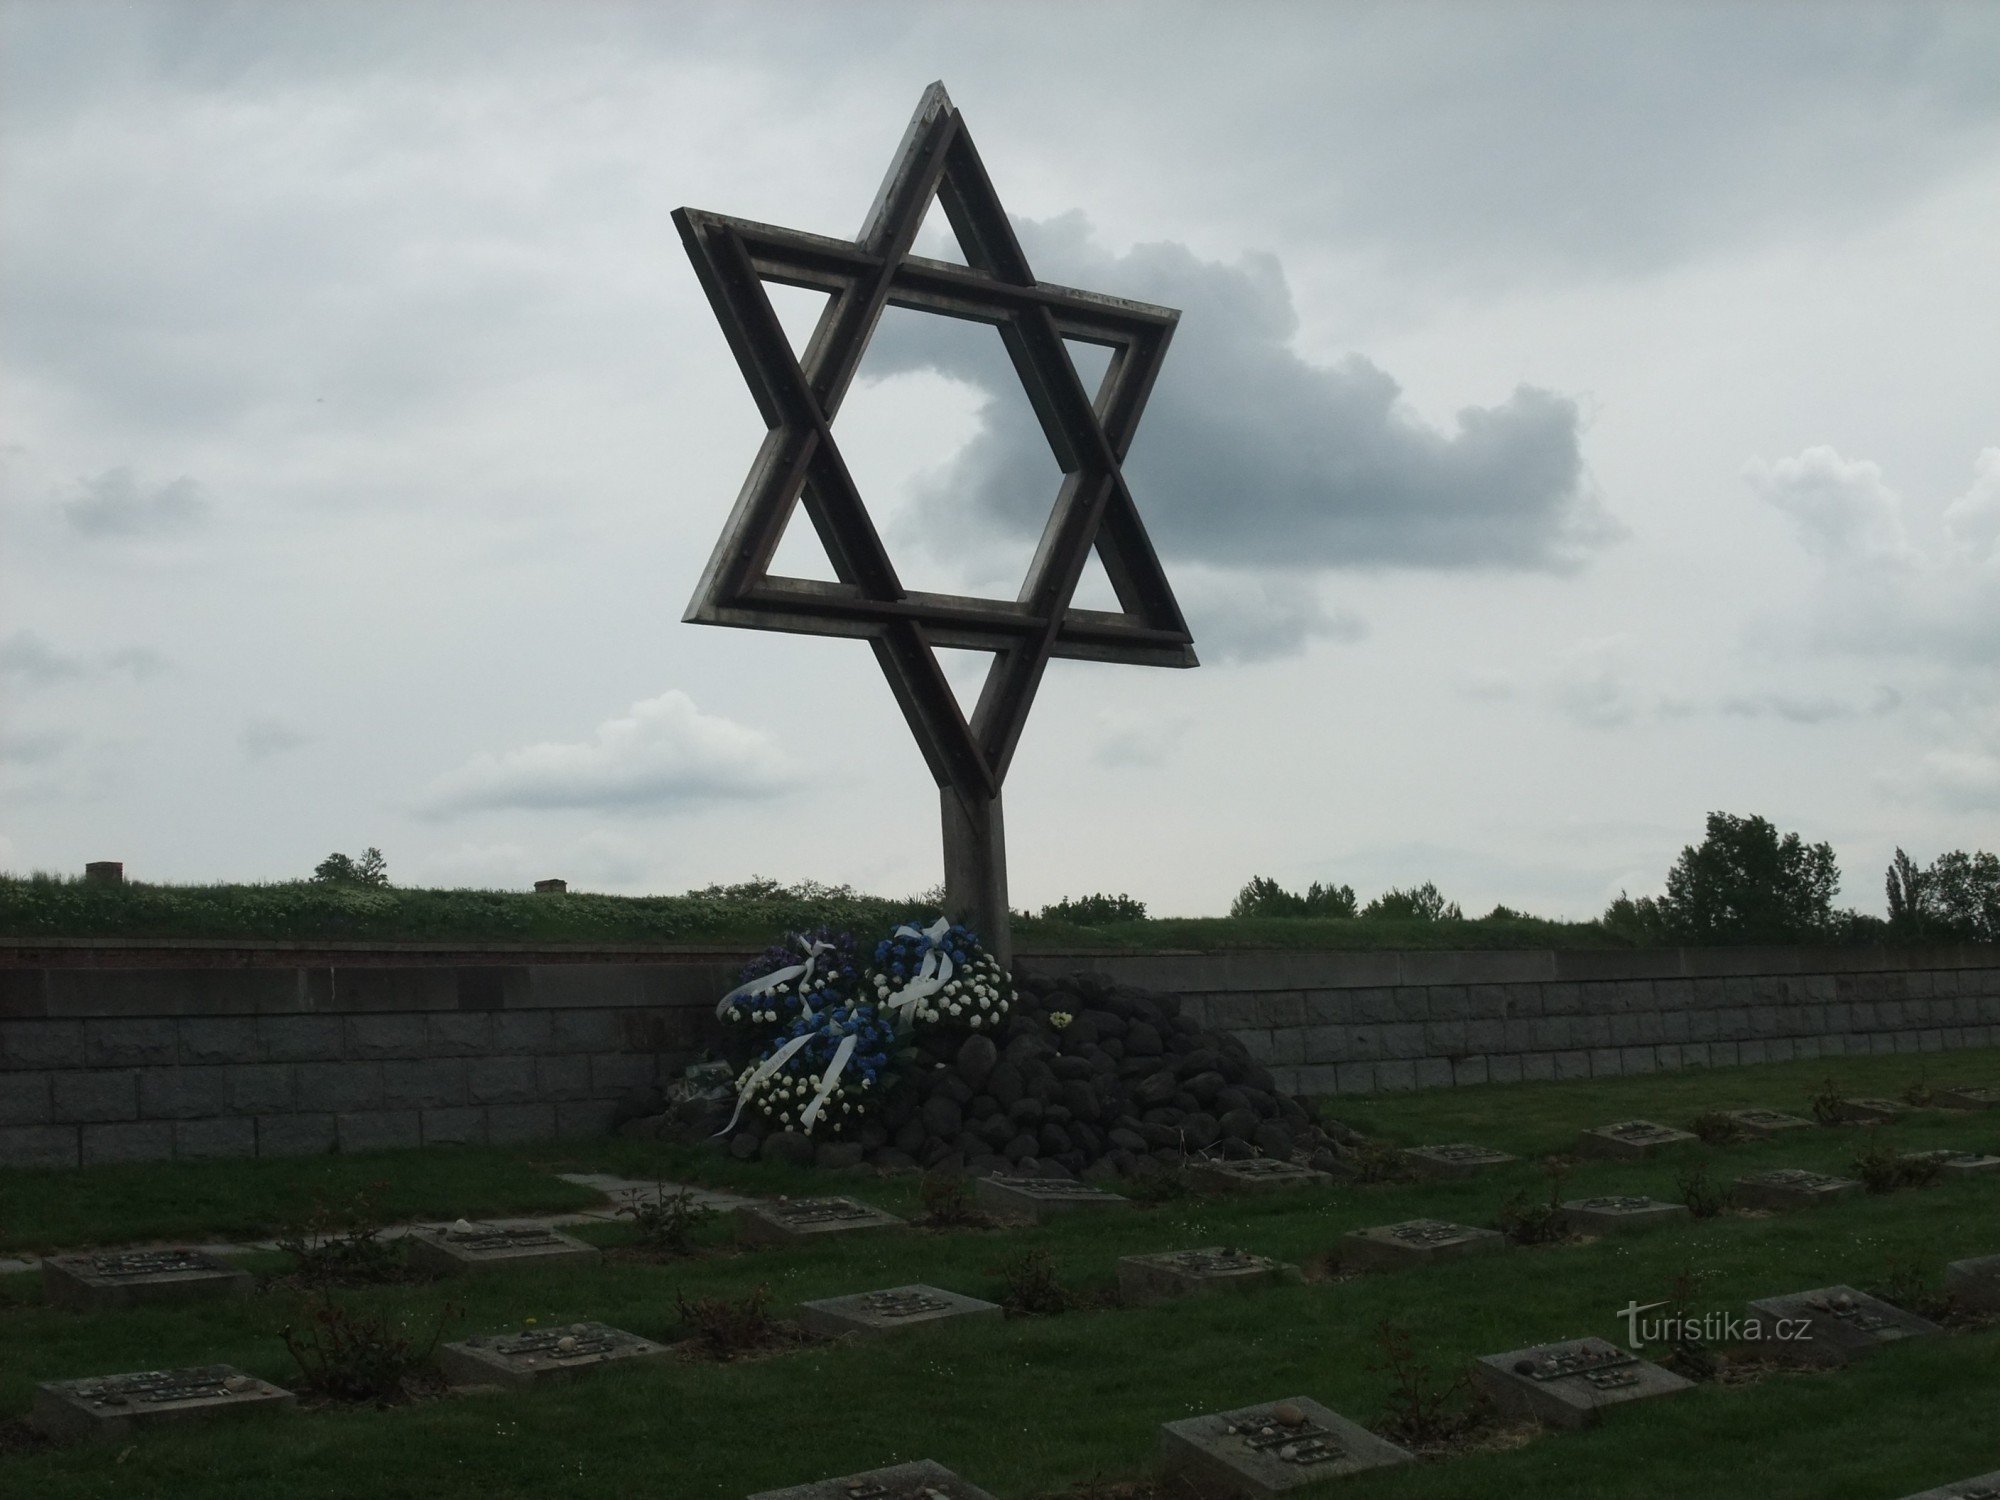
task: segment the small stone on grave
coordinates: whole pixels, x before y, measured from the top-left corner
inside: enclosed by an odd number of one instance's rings
[[[1840,1364],[1885,1343],[1942,1332],[1937,1324],[1847,1286],[1836,1286],[1749,1302],[1749,1311],[1761,1333],[1756,1345],[1762,1350],[1787,1362],[1810,1364]]]
[[[1579,1149],[1585,1154],[1627,1159],[1642,1158],[1664,1148],[1695,1141],[1697,1136],[1651,1120],[1629,1120],[1580,1132]]]
[[[970,1484],[932,1460],[921,1460],[844,1477],[750,1495],[747,1500],[993,1500],[989,1493]]]
[[[831,1336],[850,1334],[880,1335],[957,1318],[1001,1318],[1001,1306],[929,1285],[914,1284],[889,1289],[801,1303],[796,1319],[811,1331]]]
[[[1495,1230],[1434,1220],[1422,1219],[1349,1231],[1341,1237],[1338,1253],[1341,1264],[1367,1269],[1389,1269],[1505,1249],[1506,1236]]]
[[[1190,1162],[1186,1171],[1187,1179],[1197,1187],[1213,1191],[1265,1191],[1308,1186],[1324,1186],[1333,1182],[1332,1175],[1307,1167],[1270,1157],[1251,1157],[1239,1159],[1198,1159]]]
[[[1599,1234],[1654,1227],[1691,1218],[1690,1210],[1684,1204],[1655,1200],[1645,1196],[1618,1195],[1565,1201],[1562,1205],[1566,1224],[1573,1232]]]
[[[2000,1254],[1950,1262],[1945,1270],[1945,1290],[1955,1301],[1979,1311],[2000,1312]]]
[[[1063,1213],[1130,1207],[1128,1200],[1119,1195],[1069,1179],[995,1174],[977,1179],[974,1194],[979,1207],[992,1213],[1041,1220]]]
[[[1166,1423],[1161,1428],[1162,1451],[1169,1474],[1185,1475],[1252,1498],[1277,1495],[1328,1479],[1412,1461],[1413,1455],[1308,1398],[1299,1395],[1281,1401]]]
[[[1905,1497],[1904,1500],[2000,1500],[2000,1470],[1978,1477],[1954,1482]]]
[[[876,1207],[845,1197],[811,1197],[755,1203],[736,1210],[738,1222],[744,1237],[763,1243],[792,1243],[822,1235],[899,1226],[905,1221]]]
[[[153,1249],[70,1254],[49,1257],[42,1262],[44,1294],[49,1304],[80,1309],[94,1309],[243,1295],[251,1290],[253,1279],[248,1272],[214,1254],[190,1249]]]
[[[1250,1291],[1304,1280],[1297,1266],[1235,1248],[1218,1246],[1184,1251],[1124,1256],[1118,1262],[1119,1293],[1128,1302],[1147,1303],[1183,1296],[1228,1291]]]
[[[541,1226],[501,1226],[460,1220],[449,1226],[414,1228],[406,1238],[413,1262],[449,1274],[527,1266],[595,1264],[602,1256],[597,1248],[566,1234]]]
[[[1779,1210],[1808,1207],[1860,1192],[1863,1186],[1859,1181],[1796,1168],[1785,1168],[1742,1176],[1735,1180],[1735,1194],[1739,1204],[1746,1207]]]
[[[144,1427],[231,1418],[266,1409],[289,1407],[296,1401],[293,1393],[249,1375],[227,1364],[172,1370],[138,1372],[107,1377],[48,1382],[37,1385],[31,1420],[43,1433],[59,1441],[125,1439]]]
[[[1407,1162],[1416,1169],[1431,1175],[1457,1177],[1471,1176],[1486,1168],[1511,1163],[1517,1160],[1515,1156],[1489,1148],[1467,1143],[1451,1143],[1442,1145],[1406,1149],[1403,1154]]]
[[[1476,1359],[1472,1371],[1475,1382],[1504,1413],[1557,1427],[1578,1428],[1592,1424],[1603,1407],[1692,1389],[1694,1383],[1601,1339],[1587,1338],[1542,1345]]]
[[[1897,1101],[1878,1097],[1843,1098],[1840,1107],[1841,1123],[1875,1124],[1892,1123],[1907,1113],[1907,1107]]]
[[[2000,1086],[1963,1084],[1935,1090],[1932,1101],[1940,1107],[1969,1110],[1980,1110],[2000,1107]]]
[[[1905,1159],[1917,1162],[1935,1162],[1941,1174],[1955,1176],[1981,1175],[2000,1169],[2000,1155],[1988,1155],[1969,1151],[1943,1149],[1921,1152],[1907,1153]]]
[[[1751,1108],[1723,1112],[1732,1121],[1747,1135],[1759,1138],[1767,1137],[1785,1130],[1811,1127],[1812,1121],[1777,1110],[1762,1108]]]
[[[520,1388],[564,1382],[614,1362],[663,1356],[669,1352],[667,1346],[598,1323],[587,1322],[503,1335],[479,1336],[440,1346],[437,1363],[452,1385],[500,1385]]]

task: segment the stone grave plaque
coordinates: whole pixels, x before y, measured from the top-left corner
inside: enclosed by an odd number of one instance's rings
[[[745,1237],[762,1243],[792,1243],[822,1235],[899,1226],[905,1221],[876,1207],[846,1197],[811,1197],[755,1203],[737,1210],[738,1223]]]
[[[1252,1157],[1234,1160],[1198,1159],[1187,1164],[1186,1176],[1194,1185],[1213,1191],[1265,1191],[1304,1186],[1324,1186],[1334,1181],[1331,1175],[1311,1168],[1269,1157]]]
[[[1963,1084],[1939,1089],[1933,1095],[1933,1103],[1946,1108],[1972,1110],[1980,1110],[2000,1107],[2000,1086]]]
[[[1277,1495],[1330,1478],[1412,1461],[1413,1455],[1303,1396],[1164,1424],[1161,1429],[1162,1450],[1168,1472],[1207,1481],[1240,1495],[1259,1497]]]
[[[1409,1148],[1402,1153],[1413,1168],[1434,1176],[1469,1177],[1486,1168],[1517,1161],[1515,1156],[1489,1148],[1467,1143],[1452,1143],[1443,1145]]]
[[[1950,1262],[1945,1270],[1945,1290],[1963,1305],[1982,1311],[2000,1312],[2000,1254]]]
[[[1847,1286],[1836,1286],[1749,1302],[1749,1311],[1761,1329],[1759,1348],[1781,1359],[1796,1363],[1840,1364],[1885,1343],[1942,1332],[1937,1324]]]
[[[1840,1110],[1841,1123],[1878,1124],[1895,1122],[1907,1112],[1907,1107],[1896,1100],[1876,1097],[1859,1097],[1842,1100]]]
[[[1723,1112],[1732,1121],[1747,1135],[1757,1138],[1764,1138],[1786,1130],[1810,1127],[1813,1122],[1798,1116],[1767,1108],[1751,1108]]]
[[[412,1261],[447,1274],[527,1266],[569,1265],[578,1266],[597,1263],[602,1254],[596,1247],[547,1227],[510,1227],[459,1221],[453,1225],[412,1229],[407,1238]]]
[[[993,1500],[986,1491],[973,1486],[934,1461],[922,1460],[839,1478],[750,1495],[747,1500]]]
[[[1970,1151],[1942,1149],[1905,1154],[1907,1160],[1935,1162],[1943,1176],[1981,1175],[2000,1169],[2000,1155],[1987,1155]]]
[[[501,1385],[519,1388],[560,1383],[618,1361],[657,1357],[669,1353],[667,1346],[598,1323],[585,1322],[512,1334],[479,1336],[440,1346],[437,1363],[452,1385]]]
[[[1593,1423],[1602,1407],[1693,1389],[1694,1383],[1601,1339],[1587,1338],[1532,1347],[1478,1358],[1471,1369],[1475,1382],[1503,1412],[1558,1427],[1579,1428]]]
[[[1564,1201],[1562,1207],[1568,1228],[1577,1232],[1600,1234],[1645,1228],[1688,1220],[1692,1215],[1684,1204],[1655,1200],[1647,1196],[1617,1195]]]
[[[1341,1237],[1338,1254],[1342,1264],[1373,1269],[1386,1269],[1421,1264],[1503,1249],[1507,1243],[1504,1235],[1494,1230],[1427,1219],[1423,1219],[1350,1231]]]
[[[1961,1480],[1905,1497],[1904,1500],[2000,1500],[2000,1470],[1971,1479]]]
[[[812,1331],[833,1336],[848,1334],[880,1335],[955,1318],[1001,1318],[1001,1306],[922,1283],[897,1288],[805,1302],[798,1307],[798,1321]]]
[[[1748,1207],[1781,1210],[1811,1206],[1860,1192],[1863,1185],[1858,1181],[1797,1168],[1785,1168],[1742,1176],[1735,1180],[1735,1193],[1739,1203]]]
[[[233,1418],[261,1410],[288,1407],[296,1401],[293,1393],[224,1364],[174,1370],[138,1372],[106,1377],[48,1382],[37,1385],[31,1419],[36,1427],[58,1441],[123,1439],[149,1426]]]
[[[254,1283],[250,1274],[219,1256],[191,1249],[154,1249],[70,1254],[50,1257],[41,1263],[45,1298],[53,1305],[82,1309],[95,1309],[151,1303],[185,1301],[247,1294]]]
[[[975,1197],[979,1206],[991,1213],[1032,1219],[1039,1222],[1058,1214],[1130,1207],[1128,1200],[1119,1195],[1070,1179],[997,1174],[976,1179]]]
[[[1580,1132],[1579,1149],[1583,1154],[1624,1159],[1644,1158],[1664,1148],[1697,1140],[1694,1134],[1650,1120],[1629,1120]]]
[[[1214,1292],[1257,1290],[1277,1285],[1303,1282],[1299,1267],[1232,1247],[1210,1247],[1192,1250],[1125,1256],[1117,1262],[1120,1293],[1126,1301],[1143,1303]]]

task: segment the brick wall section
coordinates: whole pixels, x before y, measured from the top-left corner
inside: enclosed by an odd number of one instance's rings
[[[670,1075],[714,1036],[713,1007],[747,955],[713,950],[531,950],[98,942],[0,945],[0,1164],[31,1167],[177,1158],[284,1156],[438,1143],[500,1142],[599,1133],[624,1092]],[[1604,1076],[1805,1057],[2000,1045],[2000,948],[1750,949],[1641,952],[1038,954],[1021,961],[1044,971],[1095,967],[1145,987],[1185,994],[1191,1015],[1239,1036],[1292,1093],[1331,1096],[1498,1081]]]
[[[1871,1053],[1915,1053],[2000,1045],[2000,948],[1969,946],[1915,949],[1739,949],[1478,953],[1263,953],[1052,957],[1030,960],[1052,968],[1097,967],[1142,987],[1179,990],[1195,1018],[1238,1035],[1289,1092],[1320,1097],[1492,1082],[1618,1076],[1681,1068]]]
[[[466,953],[335,953],[335,963],[300,963],[282,949],[251,953],[200,944],[148,949],[44,944],[0,950],[0,1166],[54,1166],[179,1158],[289,1156],[446,1143],[490,1143],[602,1133],[625,1092],[674,1073],[709,1040],[714,1000],[733,983],[745,955],[707,952],[658,956],[651,962],[583,961],[572,953],[544,962],[465,964]]]

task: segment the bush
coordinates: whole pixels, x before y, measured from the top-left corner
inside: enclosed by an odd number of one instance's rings
[[[1722,1111],[1708,1111],[1694,1118],[1688,1126],[1703,1144],[1713,1147],[1734,1144],[1741,1140],[1744,1133],[1739,1123]]]
[[[1907,1188],[1920,1188],[1935,1182],[1942,1171],[1938,1159],[1919,1156],[1907,1156],[1874,1142],[1871,1135],[1870,1144],[1853,1159],[1850,1169],[1869,1194],[1887,1194]]]
[[[1886,873],[1890,934],[1909,941],[2000,942],[2000,857],[1984,852],[1952,851],[1939,856],[1927,870],[1918,868],[1899,847]]]
[[[676,1308],[681,1321],[703,1353],[716,1360],[727,1361],[739,1355],[752,1352],[772,1342],[779,1332],[769,1314],[770,1296],[768,1288],[761,1285],[745,1297],[734,1300],[718,1296],[689,1300],[684,1294],[676,1293]]]
[[[1433,882],[1426,883],[1408,890],[1393,888],[1373,900],[1361,912],[1362,917],[1430,921],[1462,921],[1462,913],[1457,903],[1447,903]]]
[[[1464,1432],[1478,1421],[1478,1404],[1467,1375],[1462,1373],[1452,1380],[1441,1379],[1428,1362],[1417,1356],[1411,1331],[1386,1320],[1376,1327],[1372,1336],[1378,1352],[1365,1368],[1386,1378],[1389,1386],[1383,1418],[1373,1426],[1381,1435],[1406,1446],[1423,1447],[1444,1443]]]
[[[305,1390],[337,1400],[391,1402],[403,1394],[405,1379],[427,1367],[447,1325],[459,1316],[460,1310],[451,1304],[442,1309],[427,1338],[419,1339],[407,1318],[392,1324],[382,1312],[352,1307],[322,1296],[307,1301],[303,1323],[285,1325],[280,1338],[300,1366]]]
[[[1782,835],[1766,819],[1709,813],[1702,845],[1686,847],[1667,877],[1666,894],[1657,900],[1632,901],[1621,896],[1604,915],[1607,929],[1645,932],[1649,940],[1709,944],[1819,942],[1840,936],[1840,922],[1830,904],[1839,884],[1837,864],[1830,844],[1804,845],[1796,833]]]
[[[295,1284],[319,1288],[342,1285],[383,1283],[401,1279],[406,1269],[401,1244],[381,1240],[378,1228],[383,1219],[378,1200],[387,1183],[375,1182],[360,1190],[346,1210],[333,1208],[322,1194],[315,1194],[314,1206],[303,1222],[288,1229],[275,1241],[279,1249],[295,1258],[291,1277]]]
[[[332,853],[315,868],[313,881],[324,884],[346,884],[380,888],[387,887],[386,863],[380,850],[370,846],[357,861],[340,852]]]
[[[1562,1189],[1573,1164],[1567,1158],[1552,1157],[1544,1164],[1549,1183],[1547,1200],[1536,1201],[1524,1190],[1511,1195],[1502,1205],[1498,1214],[1498,1226],[1511,1242],[1518,1245],[1535,1245],[1557,1243],[1568,1238],[1568,1228],[1562,1202]]]
[[[1008,1316],[1061,1314],[1077,1306],[1081,1299],[1060,1281],[1052,1255],[1046,1248],[1029,1249],[1004,1264],[999,1271],[1006,1285],[999,1301]]]
[[[1694,1218],[1709,1218],[1717,1216],[1730,1206],[1732,1188],[1713,1183],[1708,1174],[1707,1161],[1698,1161],[1685,1168],[1677,1177],[1677,1189],[1681,1200]]]
[[[1122,893],[1115,896],[1097,893],[1081,898],[1065,898],[1057,903],[1043,906],[1039,914],[1042,920],[1060,921],[1082,926],[1098,926],[1121,922],[1145,920],[1147,913],[1146,904]]]
[[[925,1221],[934,1227],[967,1227],[985,1224],[987,1217],[976,1208],[970,1182],[963,1174],[934,1170],[924,1174],[920,1184],[920,1196],[925,1212]]]
[[[653,1196],[621,1207],[617,1212],[634,1220],[641,1248],[659,1254],[683,1256],[693,1253],[693,1232],[717,1216],[713,1208],[697,1203],[691,1190],[684,1187],[674,1194],[667,1193],[665,1183],[659,1183]]]
[[[1314,881],[1303,894],[1288,891],[1271,878],[1259,876],[1251,879],[1241,890],[1232,904],[1230,915],[1237,918],[1258,917],[1350,918],[1356,916],[1356,897],[1350,886],[1327,886]]]

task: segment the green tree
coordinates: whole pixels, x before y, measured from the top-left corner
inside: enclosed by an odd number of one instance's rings
[[[1666,895],[1658,902],[1660,920],[1669,939],[1699,943],[1781,943],[1830,938],[1838,927],[1831,900],[1840,886],[1837,863],[1830,843],[1805,845],[1796,833],[1780,834],[1767,819],[1715,812],[1708,815],[1704,843],[1686,847],[1668,875]]]
[[[1293,917],[1350,918],[1356,915],[1356,898],[1351,886],[1334,886],[1313,882],[1303,894],[1288,891],[1272,878],[1257,876],[1246,883],[1233,902],[1230,913],[1231,917]]]
[[[1407,890],[1392,888],[1370,902],[1360,915],[1367,917],[1429,921],[1462,921],[1462,912],[1456,902],[1446,902],[1434,882],[1427,882]]]
[[[2000,857],[1984,852],[1951,851],[1939,856],[1927,870],[1918,868],[1899,847],[1886,873],[1890,930],[1900,938],[1991,942],[2000,941]]]
[[[329,884],[354,884],[378,888],[388,886],[385,860],[380,850],[370,846],[357,861],[341,852],[332,853],[316,867],[312,878],[315,882]]]
[[[1047,920],[1059,920],[1078,925],[1093,926],[1128,921],[1140,921],[1146,918],[1146,904],[1123,893],[1116,896],[1100,893],[1080,898],[1065,898],[1057,903],[1041,907],[1040,918]]]

